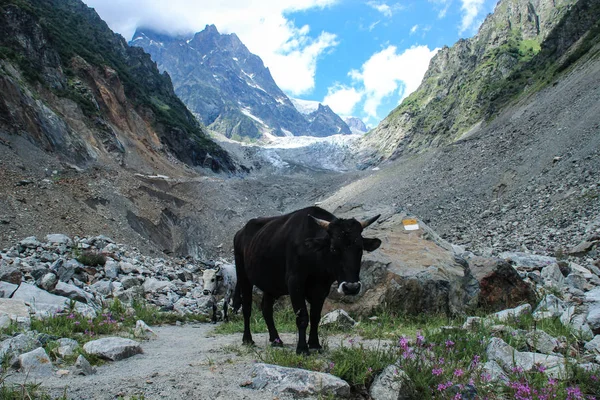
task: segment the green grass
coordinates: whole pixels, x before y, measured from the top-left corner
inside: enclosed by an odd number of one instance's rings
[[[411,386],[419,399],[451,399],[459,393],[467,395],[469,391],[476,391],[478,398],[500,399],[505,398],[522,398],[541,399],[545,397],[560,399],[576,399],[575,393],[581,392],[583,397],[600,393],[600,375],[584,371],[575,364],[568,364],[569,378],[561,381],[550,379],[543,373],[542,368],[527,372],[516,370],[508,373],[509,383],[493,383],[483,368],[486,359],[486,346],[493,335],[489,327],[482,326],[474,331],[461,330],[463,320],[449,320],[445,317],[421,315],[417,317],[400,315],[381,310],[374,319],[363,318],[356,327],[351,329],[338,327],[320,330],[324,352],[307,356],[296,355],[294,346],[275,348],[269,346],[265,349],[234,346],[226,349],[240,356],[252,356],[257,360],[265,363],[329,373],[344,379],[359,393],[365,393],[377,375],[386,367],[393,364],[406,373],[411,382]],[[511,329],[500,337],[519,351],[530,351],[523,338],[510,333],[512,329],[542,330],[555,337],[566,337],[567,349],[580,348],[584,344],[578,338],[577,333],[564,326],[555,317],[536,322],[529,314],[503,323]],[[296,331],[292,312],[279,309],[275,314],[275,324],[283,331]],[[238,320],[215,328],[218,333],[232,333],[241,332],[243,327]],[[254,310],[255,333],[267,331],[258,310]],[[339,345],[331,346],[332,334],[342,334]],[[358,337],[376,339],[369,344],[358,341]],[[530,393],[530,397],[523,397],[525,393]],[[440,328],[448,325],[455,328]]]
[[[133,301],[131,306],[127,307],[116,298],[92,319],[76,312],[73,308],[57,313],[49,318],[41,319],[32,318],[30,329],[40,333],[44,333],[56,338],[70,338],[75,340],[81,345],[74,354],[61,361],[68,365],[73,363],[80,353],[93,365],[97,365],[102,362],[99,358],[85,353],[81,347],[87,342],[106,335],[131,335],[138,319],[150,325],[172,324],[178,321],[187,321],[208,322],[208,317],[201,315],[190,315],[184,316],[174,313],[161,312],[155,307],[140,301]],[[49,341],[44,347],[48,354],[56,360],[55,350],[58,346],[57,341]],[[13,335],[21,330],[14,323],[0,332],[4,334]]]

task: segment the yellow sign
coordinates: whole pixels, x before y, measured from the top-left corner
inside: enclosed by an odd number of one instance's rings
[[[402,222],[405,229],[406,230],[418,230],[419,228],[418,222],[417,219],[413,218],[406,218],[408,219],[403,219]]]

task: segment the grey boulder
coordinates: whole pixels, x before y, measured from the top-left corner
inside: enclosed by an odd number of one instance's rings
[[[299,369],[284,367],[261,363],[257,363],[252,372],[252,382],[250,387],[254,389],[265,389],[276,395],[281,394],[289,394],[299,397],[304,397],[333,396],[337,398],[350,396],[350,387],[346,381],[329,374]]]
[[[84,346],[84,350],[89,354],[95,355],[102,358],[114,361],[121,360],[143,352],[140,343],[133,340],[119,337],[109,337],[88,342]]]

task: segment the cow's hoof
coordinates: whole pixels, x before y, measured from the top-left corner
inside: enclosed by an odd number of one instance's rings
[[[211,320],[212,325],[213,324],[216,324],[217,322],[217,320]]]
[[[272,347],[283,347],[283,341],[282,343],[281,339],[276,339],[272,341],[271,344]]]
[[[246,339],[243,340],[243,345],[251,347],[254,347],[255,346],[255,342],[251,339],[250,340]]]
[[[323,348],[320,346],[316,347],[310,346],[309,349],[309,351],[313,353],[317,353],[322,354],[323,352]]]
[[[304,348],[304,349],[297,348],[296,352],[298,356],[299,355],[303,355],[307,356],[310,355],[308,348]]]

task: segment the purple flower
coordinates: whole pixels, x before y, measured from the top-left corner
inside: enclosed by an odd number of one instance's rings
[[[455,377],[459,377],[463,375],[464,373],[465,372],[461,369],[459,368],[455,370],[453,374]]]
[[[420,346],[421,345],[422,345],[424,341],[424,338],[419,332],[416,337],[416,344]]]
[[[447,383],[442,383],[438,384],[437,389],[439,391],[444,391],[453,385],[454,384],[450,381],[445,382]]]
[[[543,365],[539,364],[538,366],[537,364],[537,370],[541,373],[545,372],[546,371],[546,367]]]
[[[474,367],[478,365],[481,359],[481,357],[477,354],[473,356],[472,365]]]
[[[401,337],[399,340],[399,345],[402,349],[406,350],[408,347],[408,338],[404,337]]]
[[[80,321],[75,321],[74,324],[76,325],[80,325]]]
[[[445,344],[446,346],[446,348],[450,348],[454,346],[455,344],[456,343],[451,340],[446,340]]]
[[[566,392],[567,390],[567,400],[573,400],[584,399],[584,396],[581,391],[579,387],[575,386],[576,387],[567,387]]]
[[[432,370],[432,374],[436,376],[441,376],[439,375],[443,374],[443,369],[441,368],[435,368],[433,369]]]
[[[72,313],[70,313],[67,317],[67,318],[72,319],[76,318],[74,317],[76,316]]]

